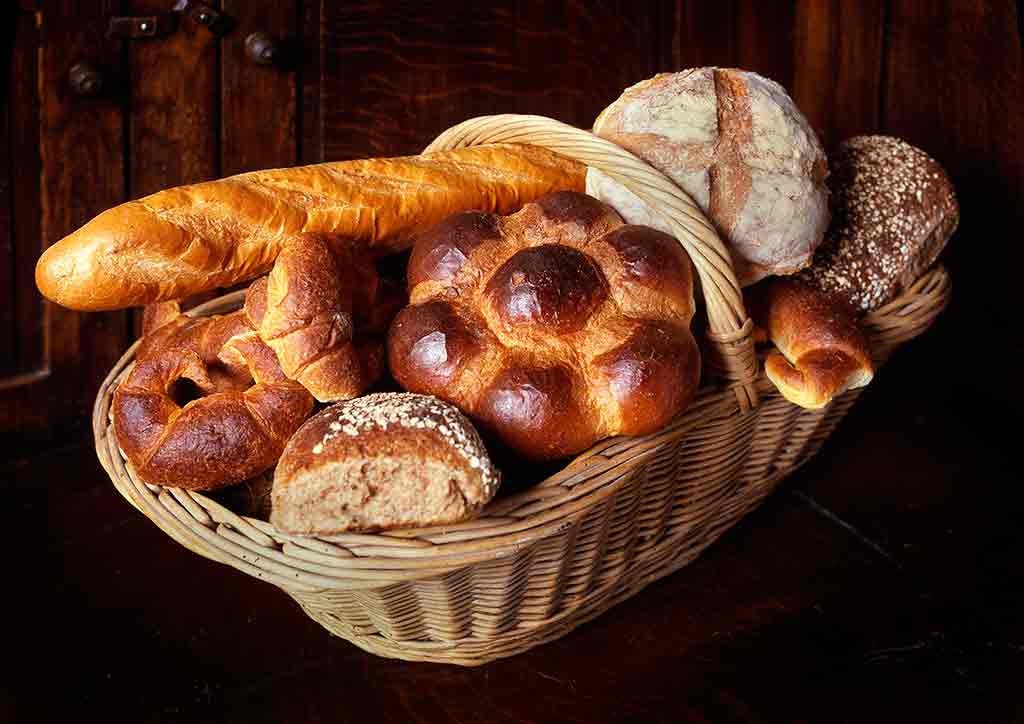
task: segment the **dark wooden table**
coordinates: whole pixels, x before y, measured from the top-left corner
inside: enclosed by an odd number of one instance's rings
[[[17,667],[0,710],[9,721],[75,720],[153,722],[525,722],[1024,721],[1020,682],[1024,667],[1024,555],[1019,392],[996,381],[1016,363],[988,359],[985,376],[948,318],[928,335],[896,354],[816,459],[694,563],[562,639],[523,655],[475,669],[379,659],[327,634],[278,589],[181,549],[117,494],[87,446],[63,449],[0,466],[8,485],[8,556],[27,566],[7,579],[7,602],[16,608],[6,621]]]

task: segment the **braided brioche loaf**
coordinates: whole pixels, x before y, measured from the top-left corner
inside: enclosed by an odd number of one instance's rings
[[[579,452],[603,437],[619,434],[645,434],[666,425],[692,398],[699,380],[699,353],[689,327],[694,311],[692,264],[675,238],[646,227],[626,225],[610,207],[581,193],[560,192],[542,197],[509,217],[474,212],[455,215],[420,237],[414,245],[407,272],[411,304],[397,315],[388,336],[388,360],[395,379],[409,391],[433,394],[455,404],[527,459],[551,459]]]

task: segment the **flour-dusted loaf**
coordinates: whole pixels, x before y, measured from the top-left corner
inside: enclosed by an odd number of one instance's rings
[[[659,75],[630,87],[595,120],[593,132],[625,148],[666,174],[691,196],[712,221],[730,249],[738,279],[744,287],[768,275],[792,273],[808,265],[829,221],[826,155],[812,127],[779,84],[754,73],[735,69],[707,67]],[[587,173],[587,192],[614,206],[628,223],[647,225],[671,232],[660,216],[614,180],[592,168]]]
[[[412,236],[458,211],[477,209],[509,213],[545,193],[564,189],[583,190],[585,168],[580,164],[539,147],[510,144],[494,144],[408,157],[359,160],[251,172],[223,179],[169,189],[109,209],[45,251],[36,266],[36,284],[43,295],[62,306],[85,311],[117,309],[183,297],[252,279],[268,272],[286,242],[305,232],[346,236],[377,252],[397,251],[410,244]]]
[[[289,442],[277,466],[273,482],[271,523],[282,532],[299,535],[321,535],[451,523],[474,517],[496,494],[501,479],[473,425],[457,408],[434,397],[408,393],[377,393],[333,405],[304,423]]]
[[[828,182],[832,189],[833,219],[811,267],[799,274],[802,280],[826,293],[842,298],[860,312],[868,312],[883,305],[916,280],[935,260],[955,230],[959,220],[959,207],[952,183],[943,168],[922,150],[898,138],[880,135],[855,136],[842,142],[831,158],[832,174]]]

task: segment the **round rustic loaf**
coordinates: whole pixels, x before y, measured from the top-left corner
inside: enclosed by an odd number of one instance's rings
[[[289,441],[276,468],[272,491],[271,523],[282,532],[299,535],[320,535],[452,523],[475,516],[494,496],[500,483],[500,473],[494,468],[480,438],[470,422],[454,406],[430,396],[407,393],[377,393],[333,405],[307,420]]]
[[[598,116],[592,132],[625,148],[667,175],[689,194],[711,220],[730,248],[738,280],[744,287],[772,274],[790,274],[808,265],[830,219],[826,189],[827,163],[825,153],[811,126],[780,85],[755,73],[733,69],[706,67],[659,75],[630,87]],[[647,225],[671,232],[661,216],[608,176],[592,168],[587,173],[587,192],[614,206],[627,222]]]
[[[394,378],[407,390],[432,394],[452,402],[524,458],[538,460],[558,458],[580,452],[602,438],[619,434],[640,435],[662,428],[690,402],[697,388],[700,370],[699,352],[689,327],[694,311],[692,263],[677,240],[649,227],[626,225],[608,205],[578,192],[558,192],[544,196],[508,217],[473,212],[455,215],[416,240],[407,270],[411,304],[397,315],[388,336],[388,360]]]
[[[951,181],[940,165],[923,151],[902,140],[890,136],[870,135],[853,137],[842,142],[831,159],[832,173],[829,182],[832,191],[833,219],[811,267],[799,274],[801,279],[824,292],[841,298],[861,312],[874,310],[892,299],[919,277],[935,260],[956,228],[959,218],[959,207]]]

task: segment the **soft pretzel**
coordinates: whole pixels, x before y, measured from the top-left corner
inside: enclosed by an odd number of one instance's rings
[[[288,438],[313,410],[313,398],[302,386],[284,376],[271,349],[264,344],[249,323],[243,310],[223,316],[195,319],[180,315],[146,335],[138,349],[134,366],[113,395],[111,414],[117,442],[143,482],[197,490],[215,489],[245,480],[270,468],[279,457]]]
[[[303,385],[321,402],[351,399],[362,393],[378,379],[383,367],[383,332],[398,306],[381,284],[369,254],[351,239],[307,234],[298,237],[283,249],[268,277],[251,284],[246,300],[246,313],[264,341],[275,353],[285,375]]]
[[[454,215],[416,240],[407,270],[411,304],[394,319],[388,338],[389,365],[396,380],[409,391],[433,394],[457,405],[527,459],[550,459],[579,452],[605,436],[645,434],[661,428],[683,409],[695,393],[699,378],[699,353],[689,327],[694,310],[692,264],[677,240],[652,228],[626,225],[609,206],[578,192],[558,192],[543,197],[509,217],[473,212]]]
[[[778,350],[767,353],[765,364],[766,375],[786,399],[804,408],[815,409],[824,407],[836,396],[847,390],[867,385],[873,377],[873,367],[867,340],[859,325],[856,312],[845,300],[823,293],[794,277],[770,279],[748,291],[749,309],[753,319]]]

